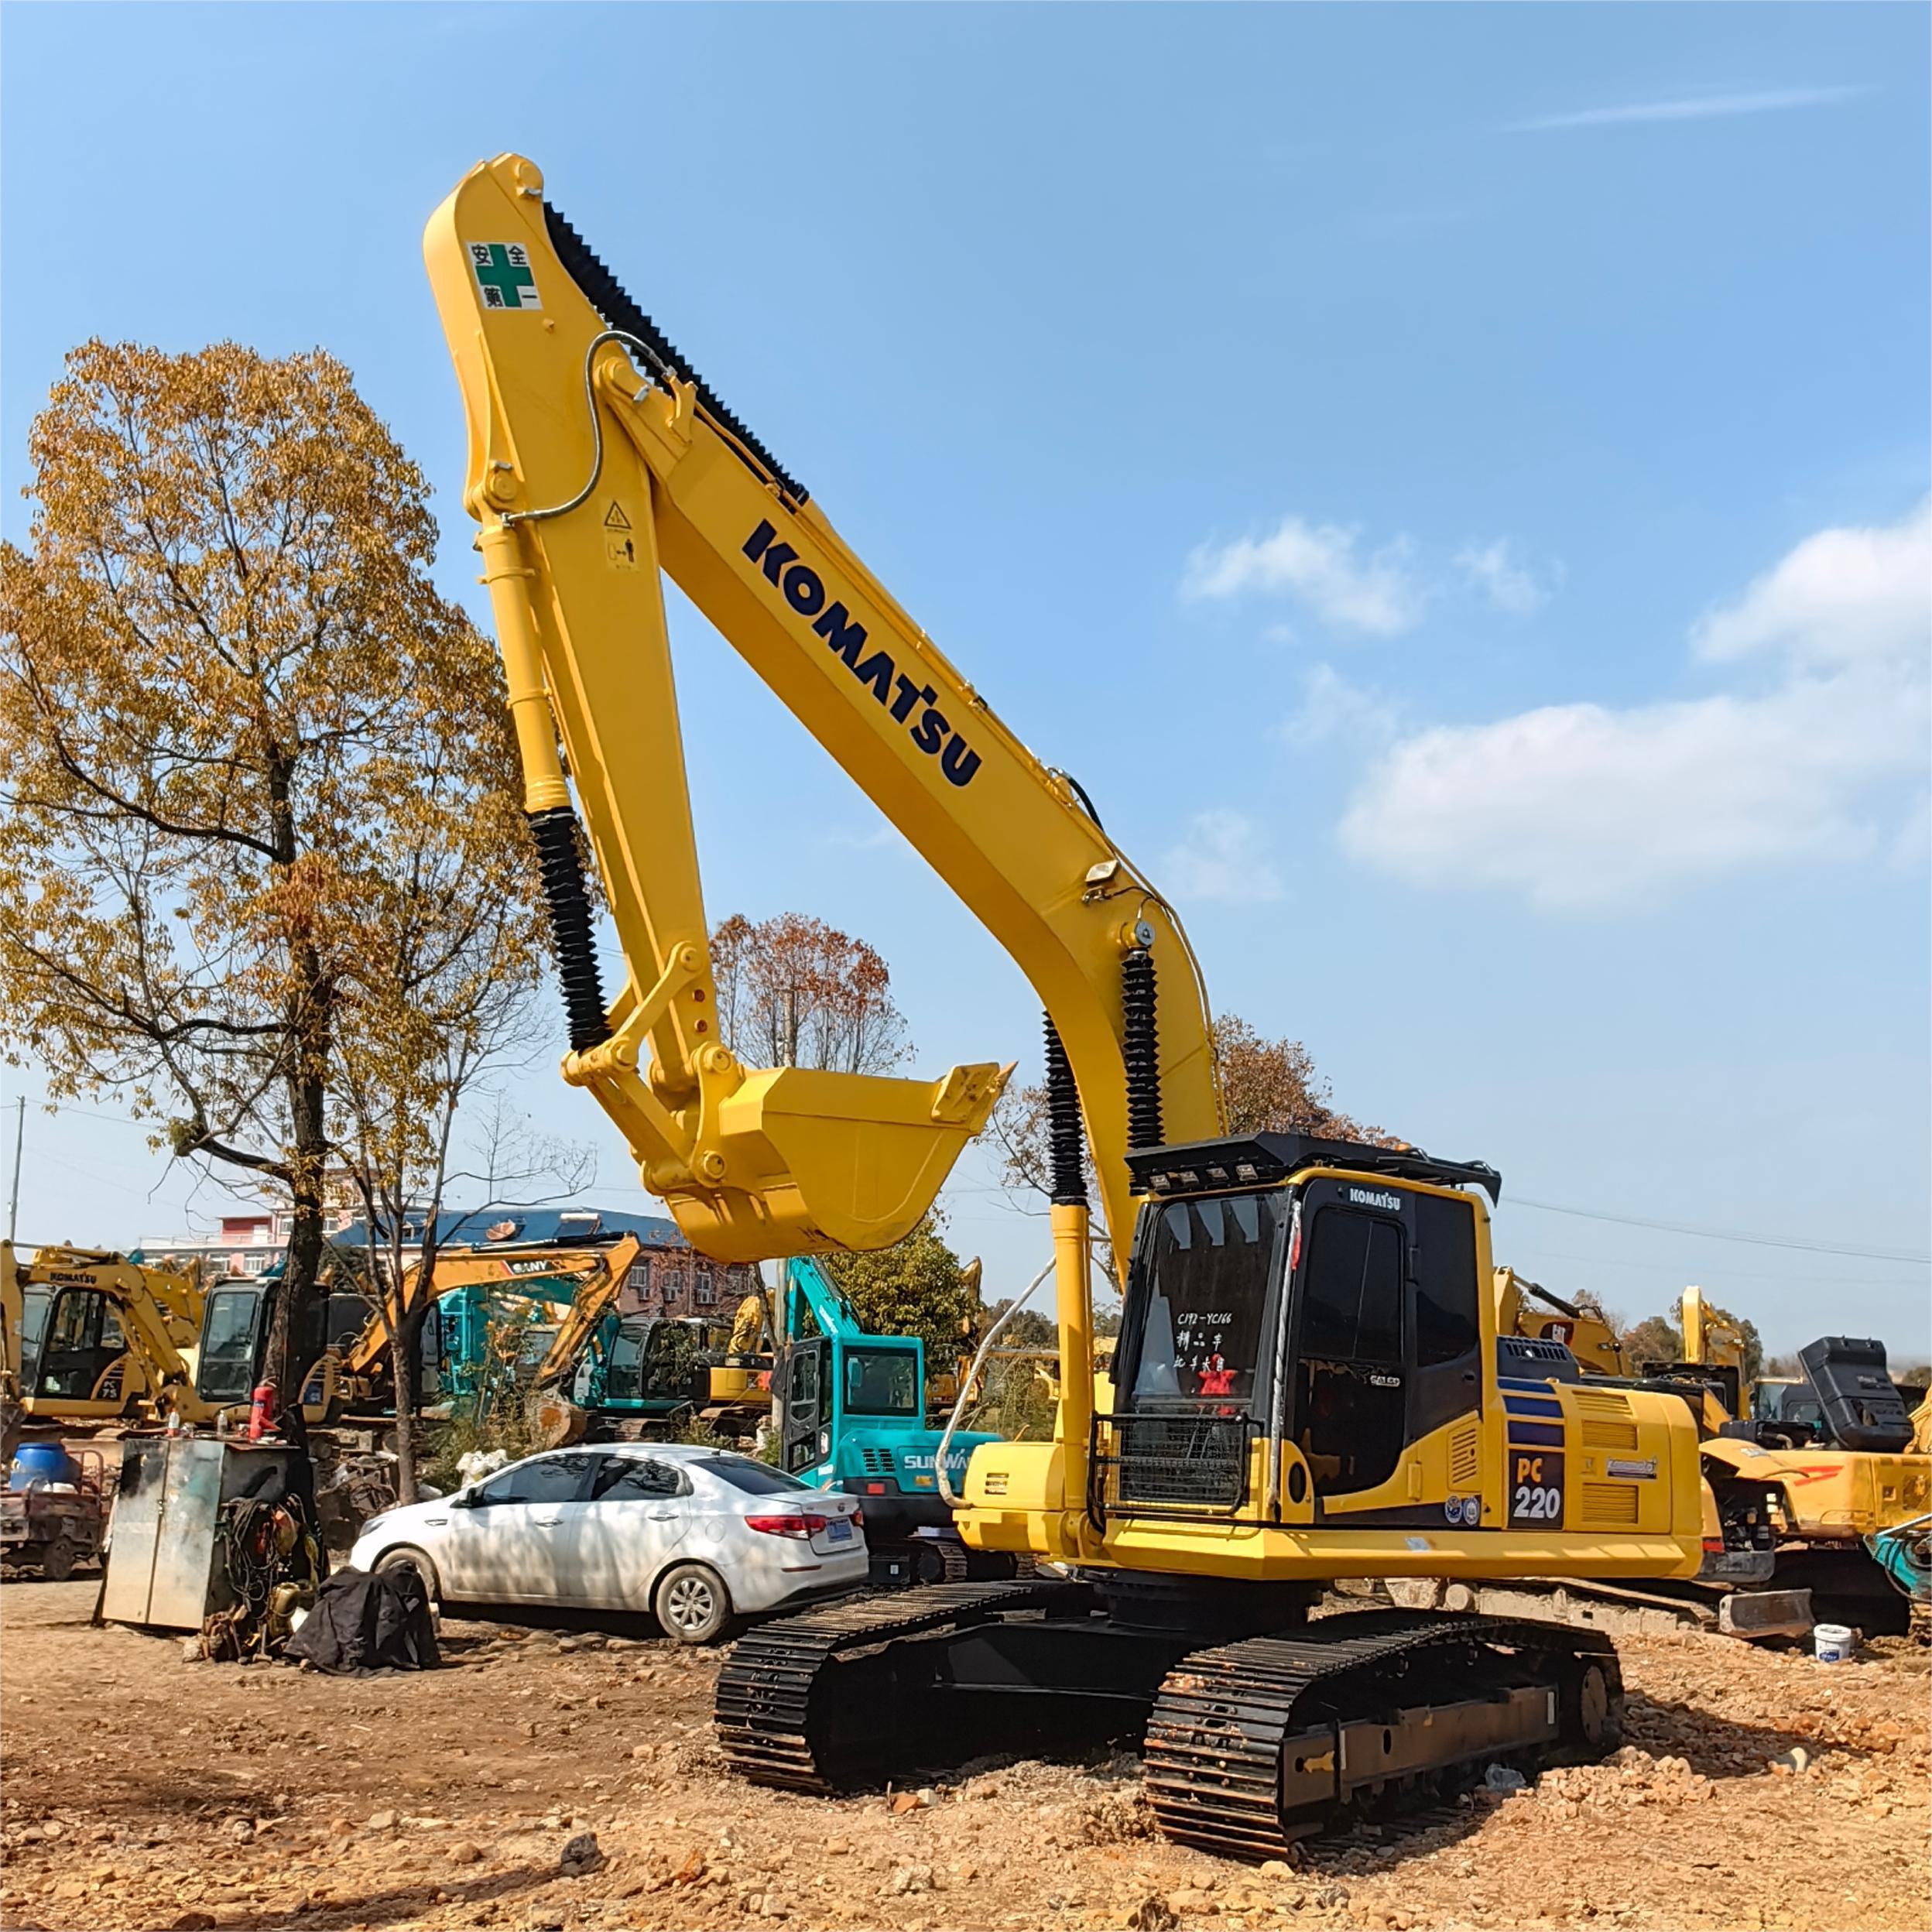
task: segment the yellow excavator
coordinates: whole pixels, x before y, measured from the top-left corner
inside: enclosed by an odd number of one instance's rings
[[[1815,1616],[1877,1633],[1903,1634],[1910,1627],[1910,1597],[1874,1557],[1872,1540],[1924,1518],[1932,1508],[1932,1458],[1916,1442],[1915,1422],[1887,1373],[1884,1345],[1874,1339],[1824,1336],[1800,1350],[1804,1398],[1766,1401],[1764,1382],[1747,1386],[1746,1338],[1735,1318],[1712,1307],[1697,1286],[1684,1289],[1680,1302],[1683,1362],[1652,1366],[1704,1383],[1703,1463],[1710,1486],[1718,1497],[1760,1501],[1772,1526],[1776,1554],[1773,1588],[1810,1590]]]
[[[1563,1298],[1506,1266],[1495,1269],[1493,1282],[1499,1333],[1557,1341],[1571,1350],[1584,1373],[1622,1378],[1629,1376],[1632,1368],[1619,1337],[1599,1304],[1585,1293],[1572,1300]]]
[[[1324,1588],[1342,1577],[1690,1576],[1701,1558],[1697,1430],[1675,1396],[1560,1379],[1536,1340],[1497,1333],[1488,1213],[1501,1180],[1487,1164],[1301,1135],[1227,1133],[1201,974],[1173,910],[1115,844],[1078,784],[1036,759],[841,539],[799,481],[726,406],[549,202],[536,164],[508,153],[472,170],[428,224],[425,255],[468,419],[468,479],[565,992],[570,1042],[563,1072],[603,1105],[695,1247],[728,1261],[883,1246],[910,1231],[984,1120],[1009,1069],[972,1064],[930,1082],[744,1065],[720,1037],[661,587],[667,574],[933,867],[1022,971],[1046,1008],[1054,1282],[1062,1387],[1050,1439],[977,1447],[955,1520],[968,1546],[1043,1559],[1054,1574],[845,1602],[783,1620],[740,1641],[720,1677],[716,1724],[728,1762],[759,1782],[809,1791],[838,1790],[983,1750],[1142,1735],[1154,1812],[1170,1838],[1237,1857],[1266,1858],[1359,1802],[1459,1784],[1498,1759],[1524,1768],[1614,1748],[1622,1703],[1615,1646],[1601,1633],[1529,1619],[1388,1610],[1310,1617]],[[1111,1375],[1095,1372],[1085,1142],[1120,1274],[1125,1316]],[[626,984],[607,1003],[591,940],[578,810],[625,962]]]
[[[26,1419],[74,1428],[105,1426],[154,1412],[166,1392],[189,1384],[205,1298],[197,1277],[172,1268],[133,1262],[117,1252],[53,1244],[37,1249],[31,1262],[21,1261],[12,1242],[0,1242],[0,1331],[4,1333],[3,1370]]]

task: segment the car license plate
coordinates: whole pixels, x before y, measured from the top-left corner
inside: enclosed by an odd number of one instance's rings
[[[848,1543],[852,1538],[852,1526],[849,1522],[843,1519],[834,1519],[827,1524],[829,1538],[834,1543]]]

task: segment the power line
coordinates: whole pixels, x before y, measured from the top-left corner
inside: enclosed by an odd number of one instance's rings
[[[1564,1215],[1690,1236],[1694,1238],[1920,1266],[1932,1266],[1932,1256],[1898,1249],[1828,1244],[1797,1237],[1715,1230],[1693,1225],[1558,1205],[1518,1196],[1511,1197],[1509,1204]]]

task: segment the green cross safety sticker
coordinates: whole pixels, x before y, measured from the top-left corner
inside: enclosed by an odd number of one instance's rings
[[[521,244],[473,242],[467,245],[484,305],[487,309],[540,310],[542,306],[526,248]]]

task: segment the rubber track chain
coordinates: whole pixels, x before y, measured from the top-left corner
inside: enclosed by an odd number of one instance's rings
[[[705,413],[761,465],[796,507],[807,502],[809,492],[784,468],[759,439],[721,399],[619,283],[611,272],[563,214],[546,200],[544,212],[549,238],[567,272],[608,327],[637,337],[683,380],[690,382]]]
[[[1601,1633],[1506,1618],[1372,1612],[1317,1622],[1297,1633],[1251,1639],[1191,1654],[1170,1670],[1156,1699],[1146,1737],[1144,1764],[1147,1796],[1164,1836],[1217,1854],[1255,1862],[1285,1855],[1294,1839],[1307,1834],[1307,1822],[1284,1821],[1280,1795],[1281,1749],[1286,1738],[1309,1725],[1297,1711],[1309,1690],[1344,1673],[1383,1667],[1430,1647],[1475,1641],[1614,1656],[1614,1648]],[[1323,1634],[1327,1629],[1346,1623],[1347,1633]]]
[[[845,1767],[822,1762],[808,1721],[814,1682],[843,1654],[1008,1614],[1055,1608],[1075,1611],[1091,1605],[1093,1592],[1085,1585],[1049,1579],[1029,1583],[947,1584],[884,1598],[868,1597],[779,1619],[748,1634],[735,1645],[719,1677],[714,1701],[715,1728],[721,1749],[732,1769],[756,1783],[826,1795],[848,1787]]]

